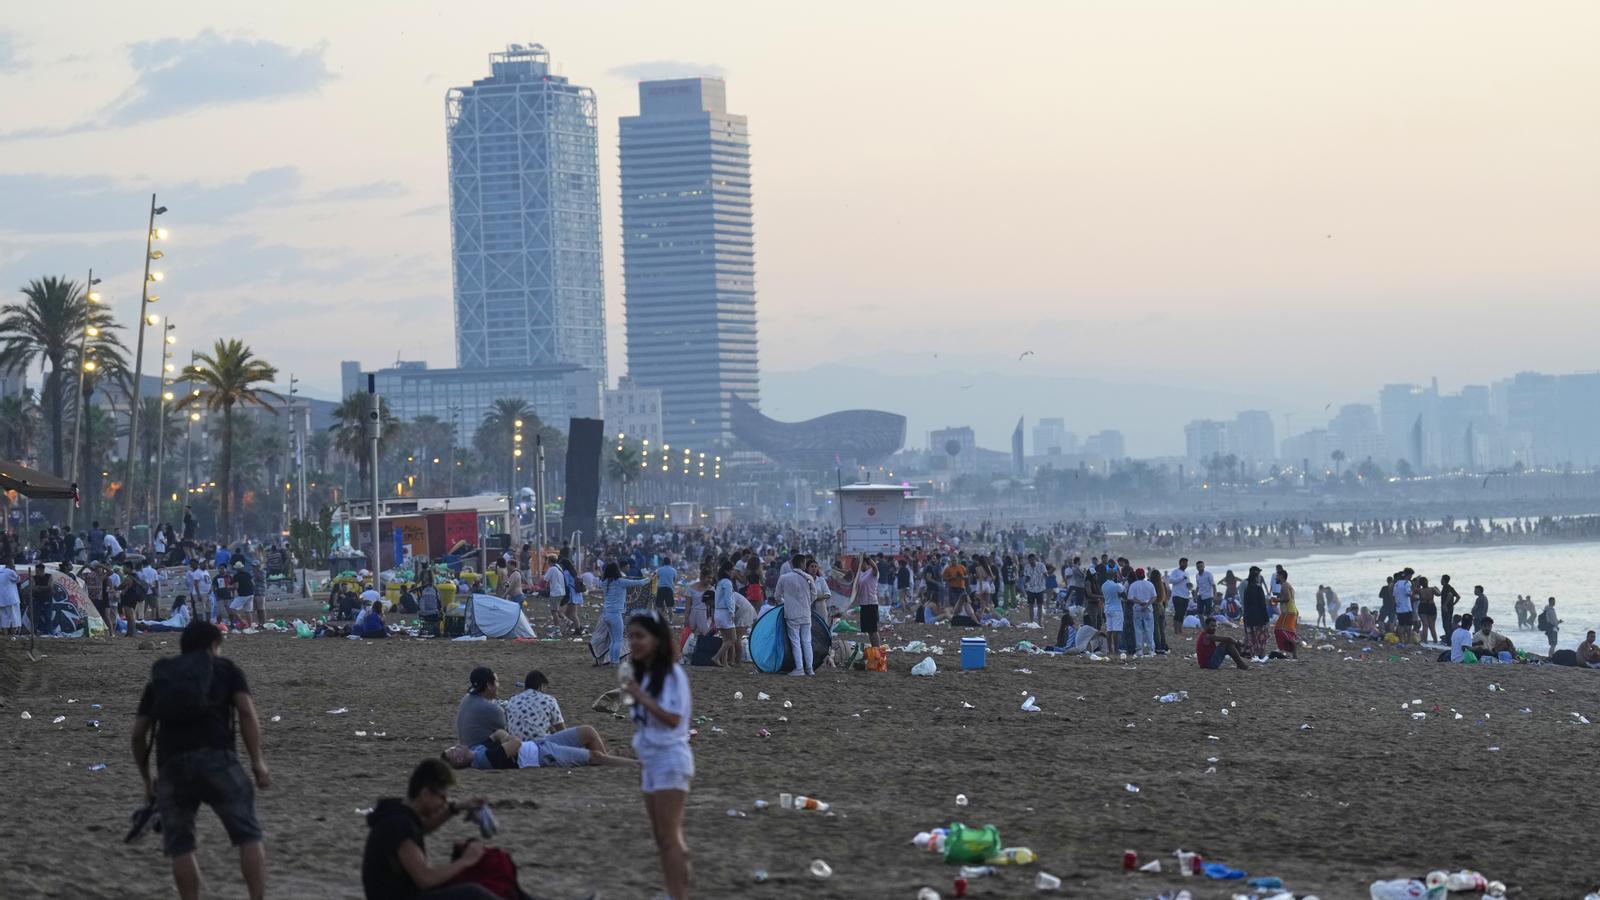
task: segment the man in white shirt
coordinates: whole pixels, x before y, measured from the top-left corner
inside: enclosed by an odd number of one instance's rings
[[[1205,618],[1211,615],[1215,597],[1215,576],[1207,570],[1203,561],[1196,561],[1195,595],[1198,605],[1197,615],[1203,622]]]
[[[159,573],[148,559],[138,573],[138,576],[145,586],[146,590],[146,617],[152,620],[157,620],[161,619],[159,598],[160,578]]]
[[[879,629],[879,584],[876,570],[868,556],[864,552],[860,558],[859,567],[855,581],[854,604],[860,607],[859,619],[861,631],[869,636],[871,646],[876,647],[880,646]]]
[[[1153,603],[1157,595],[1156,587],[1147,577],[1144,569],[1136,569],[1134,575],[1135,580],[1127,587],[1126,596],[1132,603],[1133,621],[1136,644],[1136,656],[1155,656]],[[1161,578],[1159,571],[1152,571],[1151,577]]]
[[[1471,621],[1470,615],[1465,615],[1456,622],[1456,626],[1450,637],[1450,661],[1458,663],[1463,662],[1465,651],[1472,646],[1472,633],[1469,626]]]
[[[103,539],[103,548],[107,561],[120,561],[123,553],[123,549],[113,532],[107,530]]]
[[[791,558],[789,570],[779,577],[774,592],[776,600],[782,606],[788,641],[794,658],[793,676],[813,675],[811,604],[814,598],[815,589],[810,577],[805,574],[805,556],[797,553]]]
[[[562,622],[561,605],[568,594],[565,574],[560,566],[558,556],[550,555],[545,558],[548,567],[544,575],[546,586],[545,595],[548,601],[553,628],[560,629]]]
[[[21,634],[21,612],[19,587],[21,577],[14,567],[14,562],[8,561],[0,569],[0,632],[12,635]]]
[[[1187,570],[1188,562],[1187,558],[1179,558],[1178,567],[1167,573],[1166,582],[1170,591],[1175,631],[1178,636],[1183,636],[1183,623],[1188,611],[1191,598],[1191,581]]]
[[[201,621],[210,621],[212,617],[210,590],[211,580],[210,575],[201,564],[200,559],[191,559],[189,571],[184,575],[188,588],[190,610],[193,617]]]
[[[1023,589],[1030,607],[1030,621],[1036,624],[1042,624],[1042,616],[1046,583],[1046,572],[1044,564],[1040,562],[1036,554],[1029,554],[1022,572]]]

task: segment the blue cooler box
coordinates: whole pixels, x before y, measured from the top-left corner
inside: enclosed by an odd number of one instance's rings
[[[986,669],[987,642],[985,637],[962,637],[961,642],[961,669]]]

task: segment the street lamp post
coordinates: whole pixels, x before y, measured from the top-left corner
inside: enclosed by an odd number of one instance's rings
[[[80,483],[79,473],[81,424],[86,411],[83,389],[87,368],[87,338],[97,331],[92,324],[94,307],[99,301],[100,295],[93,289],[101,280],[94,278],[92,266],[88,271],[85,290],[85,324],[80,339],[78,362],[79,376],[75,408],[74,426],[72,443],[73,451],[69,481],[76,486]],[[68,506],[67,527],[72,528],[77,503]]]
[[[171,362],[173,355],[171,348],[176,341],[176,337],[170,333],[177,327],[167,318],[163,316],[163,342],[162,391],[158,408],[158,442],[156,458],[156,469],[151,520],[151,528],[157,527],[160,516],[159,512],[163,487],[164,447],[166,404],[174,400],[174,394],[171,389],[175,367]]]
[[[131,532],[133,511],[133,495],[132,486],[134,477],[141,394],[142,361],[146,326],[153,316],[147,313],[148,305],[158,300],[160,296],[150,293],[150,285],[162,281],[163,273],[150,271],[150,263],[164,255],[161,251],[153,249],[153,240],[166,238],[166,229],[155,229],[154,218],[168,211],[166,207],[156,206],[156,194],[152,193],[149,214],[140,313],[131,403],[126,476],[123,488],[127,495],[124,507],[124,524]]]
[[[517,473],[520,467],[520,459],[523,454],[522,446],[523,438],[522,430],[524,422],[519,418],[514,421],[513,448],[508,494],[508,508],[507,533],[513,544],[520,543],[520,518],[517,514],[517,498],[518,484]]]

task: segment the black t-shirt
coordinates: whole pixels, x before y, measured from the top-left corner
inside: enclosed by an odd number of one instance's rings
[[[156,745],[158,762],[188,751],[209,749],[234,750],[234,694],[249,693],[245,675],[235,663],[225,657],[212,657],[213,668],[210,697],[212,701],[205,715],[181,724],[170,725],[157,722]],[[136,715],[154,718],[155,683],[146,684],[138,706]]]
[[[1335,630],[1346,630],[1354,627],[1354,620],[1350,614],[1345,613],[1338,616],[1335,622]]]
[[[234,582],[235,588],[239,597],[254,597],[254,589],[253,580],[248,570],[240,570],[234,577]]]
[[[401,900],[419,895],[420,890],[401,866],[398,857],[399,847],[409,840],[425,851],[425,832],[422,821],[413,810],[398,798],[386,798],[379,801],[373,812],[367,815],[369,830],[362,857],[361,876],[365,896],[371,900]]]
[[[47,573],[41,574],[33,574],[31,585],[31,594],[35,602],[47,601],[51,599],[53,594],[51,576]]]
[[[214,593],[217,600],[222,601],[227,601],[233,597],[228,577],[224,571],[218,571],[213,577],[213,581]]]

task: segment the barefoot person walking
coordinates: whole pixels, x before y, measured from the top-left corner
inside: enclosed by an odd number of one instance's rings
[[[658,614],[653,611],[633,615],[627,626],[632,676],[622,687],[631,701],[635,732],[633,747],[642,767],[641,786],[669,896],[674,900],[688,900],[691,867],[683,827],[686,798],[694,771],[694,757],[689,745],[688,724],[693,714],[690,688],[685,670],[675,662],[671,629]]]

